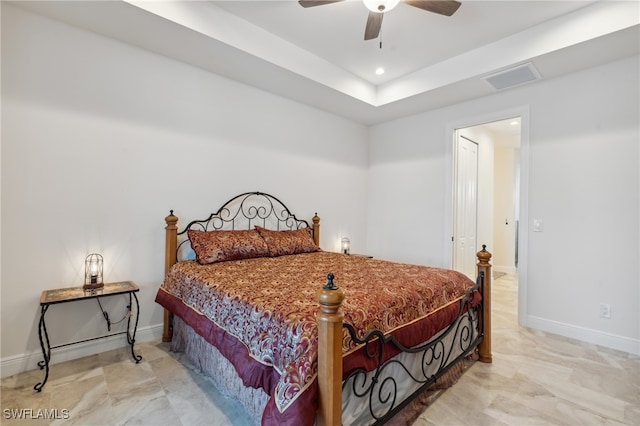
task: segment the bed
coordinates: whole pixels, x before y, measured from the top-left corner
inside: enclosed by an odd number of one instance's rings
[[[484,249],[478,253],[478,277],[475,282],[452,270],[390,262],[361,256],[327,252],[320,249],[320,219],[316,214],[310,223],[297,218],[278,198],[260,192],[249,192],[234,197],[205,219],[192,221],[180,231],[173,211],[166,218],[166,242],[165,279],[156,296],[156,301],[165,308],[163,340],[172,342],[172,350],[184,351],[201,370],[212,377],[222,392],[238,399],[257,423],[265,425],[364,425],[385,423],[446,374],[458,368],[465,358],[475,355],[481,362],[491,362],[490,319],[490,254]]]

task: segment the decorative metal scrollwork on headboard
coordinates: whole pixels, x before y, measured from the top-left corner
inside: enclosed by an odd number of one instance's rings
[[[190,222],[182,231],[178,232],[178,236],[184,235],[190,229],[194,229],[206,231],[219,230],[246,230],[253,229],[255,225],[274,230],[292,230],[310,227],[309,223],[305,220],[298,219],[280,200],[273,196],[262,192],[248,192],[233,197],[207,218]],[[184,249],[188,239],[183,239],[178,246],[178,252]]]

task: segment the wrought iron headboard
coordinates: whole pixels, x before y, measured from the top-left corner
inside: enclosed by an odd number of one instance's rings
[[[190,229],[196,229],[205,231],[218,230],[244,230],[253,229],[255,225],[274,230],[292,230],[310,227],[309,221],[298,219],[280,200],[273,196],[262,192],[248,192],[233,197],[219,208],[217,212],[213,213],[206,219],[192,221],[181,231],[177,233],[179,241],[177,248],[177,256],[179,260],[193,257],[186,233]]]

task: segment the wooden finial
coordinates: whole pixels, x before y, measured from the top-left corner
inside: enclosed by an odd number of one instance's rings
[[[327,284],[323,286],[318,295],[319,304],[323,313],[328,314],[336,314],[344,299],[344,293],[334,282],[335,275],[332,273],[327,274]]]
[[[477,253],[477,257],[480,263],[484,264],[488,264],[492,256],[492,254],[486,250],[486,245],[482,244],[482,250],[478,252]]]
[[[174,226],[176,225],[178,221],[178,217],[173,214],[174,210],[170,210],[170,214],[166,217],[165,216],[165,221],[168,227],[169,226]]]

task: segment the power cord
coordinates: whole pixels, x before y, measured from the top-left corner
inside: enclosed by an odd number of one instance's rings
[[[95,298],[97,300],[103,315],[107,323],[108,331],[111,331],[111,325],[114,324],[118,324],[122,322],[127,318],[131,316],[131,305],[127,305],[127,311],[123,318],[120,320],[116,322],[111,322],[109,315],[103,308],[102,306],[99,298]]]

